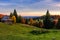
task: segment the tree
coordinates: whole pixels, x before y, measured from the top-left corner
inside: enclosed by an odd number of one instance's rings
[[[47,29],[52,27],[52,24],[50,14],[48,9],[45,16],[45,19],[43,20],[44,24],[44,28],[48,28]]]
[[[58,21],[58,19],[54,19],[53,22],[53,28],[56,28]]]
[[[17,18],[18,17],[16,9],[14,9],[13,15]]]
[[[13,23],[15,24],[16,22],[16,17],[14,16],[12,16]]]
[[[0,14],[0,21],[1,23],[1,19],[2,19],[4,15],[2,14]]]
[[[24,23],[28,24],[29,20],[30,19],[26,19],[26,22]]]
[[[25,19],[23,18],[21,18],[21,23],[25,24]]]
[[[30,25],[33,25],[34,21],[31,17],[30,20]]]
[[[39,21],[39,27],[42,28],[43,28],[43,22],[41,21]]]
[[[20,16],[18,16],[18,18],[17,22],[20,23],[21,23],[21,21],[22,17]]]
[[[56,28],[60,29],[60,19],[59,17],[58,22]]]
[[[10,17],[14,16],[13,15],[13,13],[10,13]]]
[[[16,9],[15,8],[13,14],[16,18],[16,22],[18,23],[18,17]]]

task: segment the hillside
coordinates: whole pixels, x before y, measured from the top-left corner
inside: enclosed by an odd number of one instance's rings
[[[39,30],[41,28],[37,28],[32,26],[21,24],[16,24],[10,25],[2,23],[0,23],[0,40],[52,40],[52,38],[56,38],[56,40],[60,40],[60,35],[59,37],[60,33],[60,30],[56,32],[56,31],[53,30],[49,33],[36,35],[31,34],[30,32],[34,30]]]

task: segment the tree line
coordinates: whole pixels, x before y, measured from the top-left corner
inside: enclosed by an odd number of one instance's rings
[[[15,23],[19,23],[26,24],[34,26],[41,28],[51,29],[52,28],[60,29],[60,18],[56,19],[59,20],[57,22],[52,20],[51,21],[51,16],[49,12],[49,10],[47,10],[46,15],[44,17],[43,22],[42,20],[38,21],[40,20],[35,20],[32,18],[26,19],[21,16],[18,16],[16,9],[15,8],[13,13],[10,13],[10,17],[13,21]]]

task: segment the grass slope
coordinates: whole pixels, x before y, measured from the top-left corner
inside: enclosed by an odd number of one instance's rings
[[[35,35],[34,35],[29,32],[34,30],[34,29],[38,30],[40,29],[35,27],[22,24],[19,24],[9,25],[2,23],[0,23],[0,40],[52,40],[52,38],[55,38],[55,40],[60,40],[60,30],[56,32],[53,31],[55,30],[50,30],[50,33],[43,34]]]

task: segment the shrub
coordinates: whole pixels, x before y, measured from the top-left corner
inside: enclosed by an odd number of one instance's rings
[[[43,30],[34,30],[29,33],[32,33],[34,35],[45,34],[43,33],[48,33],[50,31],[46,30],[42,29]]]

